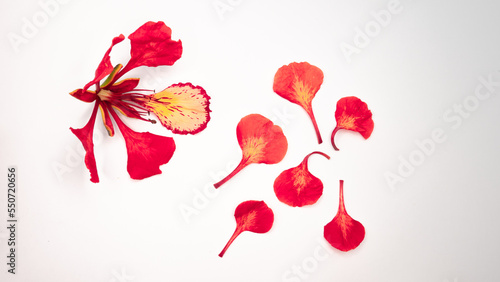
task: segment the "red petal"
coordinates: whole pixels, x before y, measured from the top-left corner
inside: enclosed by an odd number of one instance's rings
[[[256,233],[265,233],[269,231],[272,227],[274,220],[274,215],[272,211],[266,204],[264,201],[256,201],[252,200],[243,202],[237,206],[234,214],[236,221],[237,226],[235,231],[232,236],[219,255],[221,258],[238,235],[245,231],[248,231]]]
[[[109,136],[114,136],[114,129],[113,124],[111,118],[107,109],[109,107],[103,107],[103,104],[101,104],[100,107],[101,114],[104,125],[107,131]],[[107,102],[103,102],[101,103],[105,103]]]
[[[312,110],[312,101],[322,84],[324,75],[321,69],[306,62],[294,63],[280,67],[275,75],[274,79],[273,88],[274,92],[293,103],[297,104],[304,108],[310,117],[313,123],[319,144],[322,143],[320,132]]]
[[[95,91],[91,91],[89,90],[83,91],[83,89],[77,89],[72,92],[69,93],[69,94],[78,99],[82,101],[90,103],[91,102],[95,101],[97,97]]]
[[[258,114],[250,114],[243,118],[242,118],[237,127],[237,136],[238,142],[243,152],[243,158],[248,160],[251,163],[257,163],[274,164],[280,162],[286,154],[288,146],[287,140],[282,130],[279,126],[273,124],[270,120],[263,116]]]
[[[237,127],[237,138],[243,154],[240,164],[226,177],[219,182],[214,184],[215,188],[219,187],[248,165],[252,163],[257,163],[274,164],[280,162],[286,154],[288,146],[287,140],[280,127],[273,124],[270,120],[259,114],[250,114],[241,119]]]
[[[162,173],[158,166],[168,163],[172,156],[176,148],[173,138],[155,135],[148,132],[136,132],[127,127],[119,118],[112,108],[108,108],[108,109],[115,120],[125,140],[128,154],[127,170],[132,179],[136,179],[138,180]]]
[[[89,121],[84,127],[80,129],[76,129],[70,128],[70,129],[78,138],[81,142],[86,152],[85,157],[85,163],[90,173],[91,178],[89,179],[94,183],[98,183],[99,181],[94,153],[93,134],[94,126],[96,118],[99,103],[96,103],[95,105]]]
[[[120,36],[114,38],[111,45],[108,49],[99,65],[96,70],[95,73],[95,78],[84,86],[83,90],[85,91],[92,85],[98,83],[98,82],[109,74],[110,74],[113,69],[113,67],[110,60],[110,56],[109,55],[114,45],[118,44],[119,43],[125,39],[124,35],[121,34]]]
[[[368,108],[367,104],[358,98],[353,96],[341,98],[339,101],[338,100],[336,109],[335,116],[337,123],[336,127],[332,133],[331,140],[333,146],[335,150],[338,150],[334,142],[334,137],[336,133],[339,129],[344,129],[358,132],[366,139],[368,139],[373,131],[374,125],[372,118],[372,113]]]
[[[334,247],[345,252],[356,248],[364,240],[365,234],[365,230],[363,225],[348,215],[345,209],[343,193],[343,180],[340,180],[339,207],[338,212],[331,222],[324,226],[324,238]]]
[[[138,78],[128,78],[130,79],[125,79],[121,81],[117,82],[110,86],[106,88],[108,90],[115,93],[123,93],[131,91],[135,89],[139,83],[140,79]]]
[[[274,186],[274,190],[277,197],[280,201],[290,206],[297,207],[301,207],[305,205],[311,205],[317,202],[317,200],[321,197],[323,190],[323,182],[309,172],[307,162],[309,157],[314,154],[320,154],[330,160],[330,156],[318,151],[308,154],[301,163],[296,167],[284,171],[275,179]]]
[[[160,92],[150,95],[151,99],[145,103],[145,107],[156,115],[163,126],[177,134],[195,134],[205,129],[210,119],[209,97],[201,86],[195,86],[190,83],[180,83],[172,85]]]
[[[120,76],[132,69],[141,66],[154,67],[164,65],[172,65],[182,56],[182,45],[181,41],[175,41],[171,40],[171,30],[164,22],[161,21],[157,22],[147,22],[127,37],[131,40],[131,59],[120,74]]]

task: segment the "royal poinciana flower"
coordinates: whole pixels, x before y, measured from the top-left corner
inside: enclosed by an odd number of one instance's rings
[[[159,92],[137,88],[140,78],[121,79],[126,73],[135,68],[143,66],[152,67],[172,65],[182,56],[182,42],[171,40],[171,29],[161,22],[147,22],[128,37],[131,43],[131,58],[125,66],[118,64],[113,67],[109,55],[113,47],[125,39],[123,35],[115,37],[96,70],[94,79],[81,88],[69,93],[74,97],[85,102],[94,102],[94,106],[89,122],[82,129],[70,129],[81,141],[86,152],[85,163],[90,172],[91,181],[95,183],[99,181],[94,153],[93,132],[98,109],[101,113],[104,125],[110,136],[114,136],[114,128],[112,120],[114,120],[125,140],[128,155],[127,168],[129,175],[134,179],[143,179],[161,173],[159,166],[168,162],[171,158],[175,150],[174,138],[155,135],[148,132],[136,132],[132,130],[120,119],[119,114],[127,117],[157,123],[150,118],[150,113],[154,113],[162,125],[174,133],[181,134],[195,134],[205,129],[210,118],[209,97],[203,88],[189,83],[180,83],[172,85]],[[88,90],[93,86],[96,90]]]

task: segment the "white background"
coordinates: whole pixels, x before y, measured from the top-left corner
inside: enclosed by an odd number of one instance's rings
[[[7,229],[0,228],[0,281],[449,281],[498,281],[500,223],[499,216],[500,87],[495,87],[488,98],[479,100],[473,96],[482,78],[500,81],[499,1],[400,1],[399,9],[379,31],[373,29],[366,46],[355,47],[356,28],[364,30],[374,24],[373,12],[389,9],[387,1],[231,1],[71,1],[54,5],[49,15],[37,1],[2,1],[0,16],[1,78],[0,173],[0,226],[6,226],[7,166],[18,167],[17,275],[7,274]],[[82,144],[68,129],[84,127],[93,107],[67,95],[92,79],[96,67],[114,36],[127,35],[149,20],[165,22],[173,31],[173,38],[183,40],[184,56],[171,67],[137,69],[129,75],[143,77],[142,86],[160,90],[176,82],[190,82],[203,87],[211,97],[212,118],[206,130],[195,136],[174,136],[177,148],[172,160],[161,168],[164,173],[142,181],[131,181],[126,171],[126,150],[121,134],[108,138],[99,116],[96,125],[96,158],[101,183],[93,184],[78,152]],[[211,185],[235,167],[241,155],[234,131],[240,118],[253,112],[267,116],[283,128],[289,143],[288,155],[277,165],[251,165],[216,191]],[[273,75],[280,66],[304,60],[323,69],[325,80],[312,105],[325,143],[318,146],[311,122],[303,110],[272,92]],[[282,171],[300,163],[304,156],[317,149],[331,156],[331,161],[317,155],[310,158],[309,169],[324,182],[324,194],[316,205],[294,209],[278,201],[272,189],[273,180]],[[347,212],[365,226],[366,238],[357,249],[346,253],[324,246],[323,226],[333,218],[338,208],[338,179],[344,179]],[[334,113],[337,99],[353,95],[363,99],[371,108],[376,129],[367,141],[356,133],[341,131],[337,134],[338,153],[328,143],[335,124]],[[264,200],[275,212],[275,223],[269,234],[242,233],[222,259],[217,256],[235,229],[233,210],[242,200]],[[432,137],[434,130],[441,130],[446,139],[425,155],[416,144]],[[126,120],[133,130],[173,136],[161,126]],[[111,52],[113,64],[127,62],[130,43],[127,39]],[[385,176],[398,174],[398,168],[413,156],[414,168],[391,187]],[[358,52],[346,58],[340,45],[351,44]],[[35,31],[23,34],[27,22],[39,24]],[[231,9],[219,13],[213,4],[227,4]],[[11,43],[12,36],[25,38],[19,45]],[[182,214],[181,209],[194,208],[197,214]],[[463,117],[454,111],[454,107],[464,107]]]

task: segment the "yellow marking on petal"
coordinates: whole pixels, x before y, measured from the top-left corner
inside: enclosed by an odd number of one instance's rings
[[[297,166],[293,172],[293,186],[297,188],[297,191],[299,195],[301,191],[310,180],[311,178],[307,171],[298,167]]]
[[[255,225],[255,221],[257,212],[255,211],[251,211],[251,212],[243,216],[241,221],[243,222],[242,226],[242,229],[247,230],[249,226],[250,227],[254,225]]]
[[[264,156],[264,148],[265,148],[267,144],[266,140],[262,137],[257,138],[253,137],[255,138],[248,138],[243,140],[242,149],[244,155],[243,156],[244,159],[248,159],[249,162],[255,163],[260,162],[260,161]]]
[[[160,92],[151,95],[149,101],[145,101],[145,107],[156,115],[162,124],[164,126],[176,133],[196,133],[200,128],[206,124],[209,118],[208,101],[208,97],[202,88],[196,87],[196,88],[189,84],[181,84],[171,86]]]
[[[343,116],[339,121],[340,126],[345,129],[353,130],[357,128],[355,122],[357,118],[350,116]]]
[[[300,81],[296,75],[295,77],[295,81],[293,85],[293,89],[294,89],[296,95],[295,95],[297,100],[301,105],[306,106],[310,105],[312,100],[315,96],[311,94],[311,90],[310,86],[306,85],[301,79]]]

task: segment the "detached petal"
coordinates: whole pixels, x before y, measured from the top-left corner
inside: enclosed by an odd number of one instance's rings
[[[312,100],[322,85],[324,75],[321,69],[306,62],[298,63],[294,62],[278,69],[277,73],[275,74],[273,88],[274,92],[293,103],[299,104],[305,108],[310,107]]]
[[[182,56],[182,45],[181,41],[175,41],[171,40],[171,30],[164,22],[161,21],[157,22],[147,22],[127,37],[131,40],[131,58],[130,60],[121,73],[120,76],[132,69],[141,66],[154,67],[164,65],[172,65]]]
[[[113,69],[113,67],[110,60],[110,56],[109,55],[114,45],[115,45],[121,42],[125,39],[124,35],[121,34],[121,35],[114,38],[111,45],[105,54],[102,60],[97,68],[95,72],[95,78],[84,86],[83,91],[85,91],[92,85],[97,83],[102,79],[111,73]]]
[[[84,127],[80,129],[76,129],[70,128],[70,129],[78,138],[81,142],[86,152],[85,157],[85,163],[90,172],[90,176],[91,176],[90,180],[94,183],[98,183],[99,181],[94,153],[93,134],[94,126],[98,109],[99,103],[96,103],[93,110],[91,117],[88,123]]]
[[[374,127],[374,123],[372,117],[372,112],[368,108],[367,104],[358,98],[353,96],[341,98],[337,103],[335,117],[337,124],[331,135],[331,142],[334,149],[339,150],[334,142],[334,138],[339,129],[344,129],[358,132],[366,139],[368,139],[373,131]]]
[[[367,104],[358,98],[353,96],[341,98],[337,103],[335,117],[337,121],[337,128],[344,129],[359,132],[365,139],[369,138],[374,128],[374,123],[372,119],[372,112],[368,108]]]
[[[274,125],[269,119],[259,114],[250,114],[241,119],[237,126],[237,137],[239,145],[243,152],[243,158],[248,160],[253,163],[275,164],[280,162],[286,154],[288,147],[287,140],[282,130],[278,125]]]
[[[155,135],[148,132],[143,133],[134,131],[129,128],[121,121],[116,113],[113,109],[108,108],[124,137],[128,155],[127,170],[131,178],[139,180],[162,173],[158,166],[168,163],[171,158],[172,157],[176,147],[173,138]]]
[[[322,144],[322,139],[312,108],[312,101],[322,84],[324,75],[321,69],[306,62],[297,63],[293,62],[278,69],[274,78],[273,88],[274,92],[293,103],[300,105],[307,112],[313,124],[317,137],[318,143]]]
[[[82,101],[90,103],[96,100],[97,96],[96,92],[94,91],[87,90],[85,91],[82,89],[77,89],[72,92],[69,93],[69,94],[78,99]]]
[[[145,107],[156,115],[163,126],[175,133],[180,134],[195,134],[205,129],[210,119],[209,97],[201,86],[195,86],[190,83],[179,83],[171,86],[160,92],[150,96],[152,98],[145,103]]]

